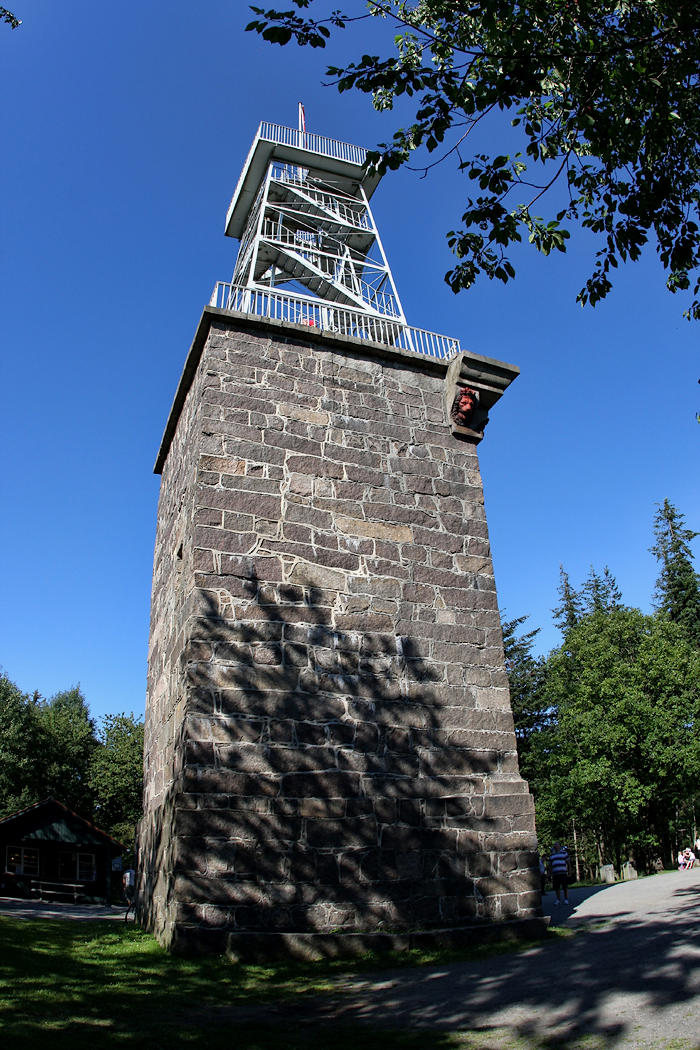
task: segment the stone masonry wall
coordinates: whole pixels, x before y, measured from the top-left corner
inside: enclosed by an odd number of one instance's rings
[[[191,573],[192,547],[193,513],[200,442],[194,437],[200,433],[203,410],[202,392],[206,379],[205,373],[199,371],[190,390],[172,442],[161,486],[157,522],[153,579],[144,743],[144,815],[139,836],[142,846],[139,865],[140,899],[148,902],[152,930],[167,940],[166,931],[172,928],[174,901],[172,890],[175,859],[174,813],[182,783],[182,766],[187,688],[187,653],[194,581]]]
[[[356,341],[322,342],[291,327],[263,330],[221,315],[211,325],[164,464],[156,543],[146,730],[146,813],[139,836],[140,920],[171,946],[222,949],[230,932],[431,928],[538,914],[539,900],[532,798],[519,774],[476,448],[451,435],[445,408],[445,365],[433,361],[380,354]]]

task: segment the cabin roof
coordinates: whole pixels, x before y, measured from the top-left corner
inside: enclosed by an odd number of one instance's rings
[[[7,841],[11,838],[17,845],[27,842],[45,841],[81,845],[99,845],[108,847],[112,854],[121,854],[127,847],[52,797],[44,800],[0,819],[0,838]]]

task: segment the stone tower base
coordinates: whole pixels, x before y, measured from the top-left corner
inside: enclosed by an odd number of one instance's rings
[[[282,950],[334,952],[353,934],[406,937],[496,922],[503,933],[542,929],[532,797],[520,779],[475,441],[482,435],[455,425],[450,410],[460,373],[494,401],[513,375],[512,367],[468,354],[448,371],[445,362],[318,330],[206,308],[185,368],[156,466],[162,477],[155,558],[146,729],[146,813],[139,832],[139,920],[166,945],[182,950],[227,950],[239,957]]]

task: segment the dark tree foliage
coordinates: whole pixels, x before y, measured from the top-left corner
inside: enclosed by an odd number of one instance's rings
[[[655,545],[650,550],[661,563],[661,571],[657,583],[655,599],[658,610],[673,621],[680,624],[694,643],[700,645],[700,579],[693,565],[692,554],[689,543],[700,534],[684,527],[684,516],[666,499],[659,507],[654,520]]]
[[[502,620],[503,643],[506,669],[509,681],[511,706],[514,720],[519,756],[522,762],[527,751],[531,735],[550,726],[552,711],[543,695],[545,661],[543,657],[532,656],[532,648],[539,629],[522,634],[516,633],[529,617],[524,616],[510,621]]]
[[[21,25],[21,21],[11,12],[4,7],[0,7],[0,21],[10,25],[13,30]]]
[[[665,619],[644,615],[638,610],[619,606],[610,610],[587,613],[567,634],[564,644],[548,656],[544,697],[557,712],[556,723],[531,742],[530,783],[535,795],[540,833],[564,835],[573,822],[596,841],[601,860],[612,861],[618,869],[632,849],[640,866],[648,868],[659,853],[670,864],[673,843],[672,828],[678,806],[695,793],[700,767],[700,651],[691,644],[680,626]]]
[[[80,687],[64,691],[45,701],[36,693],[31,697],[22,693],[6,675],[0,673],[0,817],[52,796],[130,847],[133,840],[133,829],[141,814],[143,763],[143,724],[131,715],[109,715],[103,718],[99,735]]]
[[[559,628],[565,634],[578,622],[583,614],[584,606],[582,595],[572,587],[569,577],[561,564],[560,567],[560,583],[558,589],[560,603],[552,612],[553,617]]]
[[[89,773],[92,757],[98,743],[96,736],[94,721],[90,718],[88,706],[79,686],[62,692],[35,707],[41,735],[41,767],[39,783],[39,794],[41,798],[51,795],[87,819],[92,817],[93,801],[89,783]]]
[[[92,756],[89,778],[94,801],[94,814],[96,823],[120,841],[131,846],[134,838],[134,826],[142,814],[144,726],[131,714],[107,715],[102,721],[99,743]]]
[[[33,700],[19,690],[4,673],[0,673],[0,817],[5,816],[38,800],[41,752],[40,743],[40,732]]]
[[[602,576],[597,574],[592,565],[589,576],[584,584],[581,592],[584,603],[585,612],[589,614],[597,612],[609,612],[621,607],[620,600],[622,596],[615,579],[607,566],[604,568]]]
[[[601,576],[597,574],[592,565],[588,577],[579,592],[574,589],[564,568],[560,565],[560,582],[558,591],[560,598],[559,604],[552,612],[555,621],[564,635],[581,620],[583,616],[596,612],[608,612],[620,606],[621,593],[614,577],[606,565]]]
[[[564,638],[534,672],[531,650],[536,631],[516,639],[515,632],[525,618],[503,624],[508,668],[515,700],[513,705],[521,769],[535,795],[538,833],[544,841],[567,840],[590,875],[600,863],[613,862],[618,868],[632,853],[638,866],[650,871],[659,857],[672,864],[673,852],[696,838],[700,814],[697,785],[700,777],[700,583],[694,568],[689,544],[697,534],[685,527],[683,515],[666,499],[654,519],[656,543],[652,549],[663,565],[657,587],[657,613],[650,616],[623,605],[615,578],[607,567],[599,575],[593,567],[579,591],[561,567],[558,605],[553,611]]]
[[[666,271],[670,292],[700,288],[700,1],[691,0],[533,0],[526,4],[511,0],[351,0],[350,14],[323,9],[323,0],[292,0],[299,11],[315,4],[320,17],[308,18],[290,10],[251,8],[257,17],[246,27],[273,43],[325,47],[332,29],[375,15],[396,23],[394,54],[365,54],[345,67],[330,66],[327,71],[341,91],[355,89],[371,94],[376,110],[390,110],[398,96],[416,97],[415,119],[369,157],[383,171],[405,165],[422,145],[431,153],[444,147],[475,187],[474,196],[467,196],[461,227],[447,234],[458,263],[445,277],[455,292],[471,287],[480,273],[506,282],[516,274],[507,249],[524,237],[541,252],[565,251],[570,232],[561,224],[578,221],[599,236],[601,245],[594,270],[577,299],[593,306],[610,292],[612,272],[621,261],[636,260],[651,239]],[[499,129],[502,113],[510,113],[515,133],[503,131],[504,150],[495,157],[469,152],[467,137],[486,118]],[[685,315],[700,318],[700,300],[694,299]],[[549,217],[536,215],[549,193]],[[520,152],[511,153],[514,134],[522,141]]]

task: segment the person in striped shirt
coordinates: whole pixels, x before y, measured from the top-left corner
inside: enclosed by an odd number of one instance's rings
[[[561,902],[561,893],[563,893],[563,904],[569,905],[568,894],[568,883],[570,876],[570,860],[566,847],[561,847],[560,842],[555,842],[550,853],[550,865],[552,876],[552,883],[558,899],[553,903],[558,906]]]

